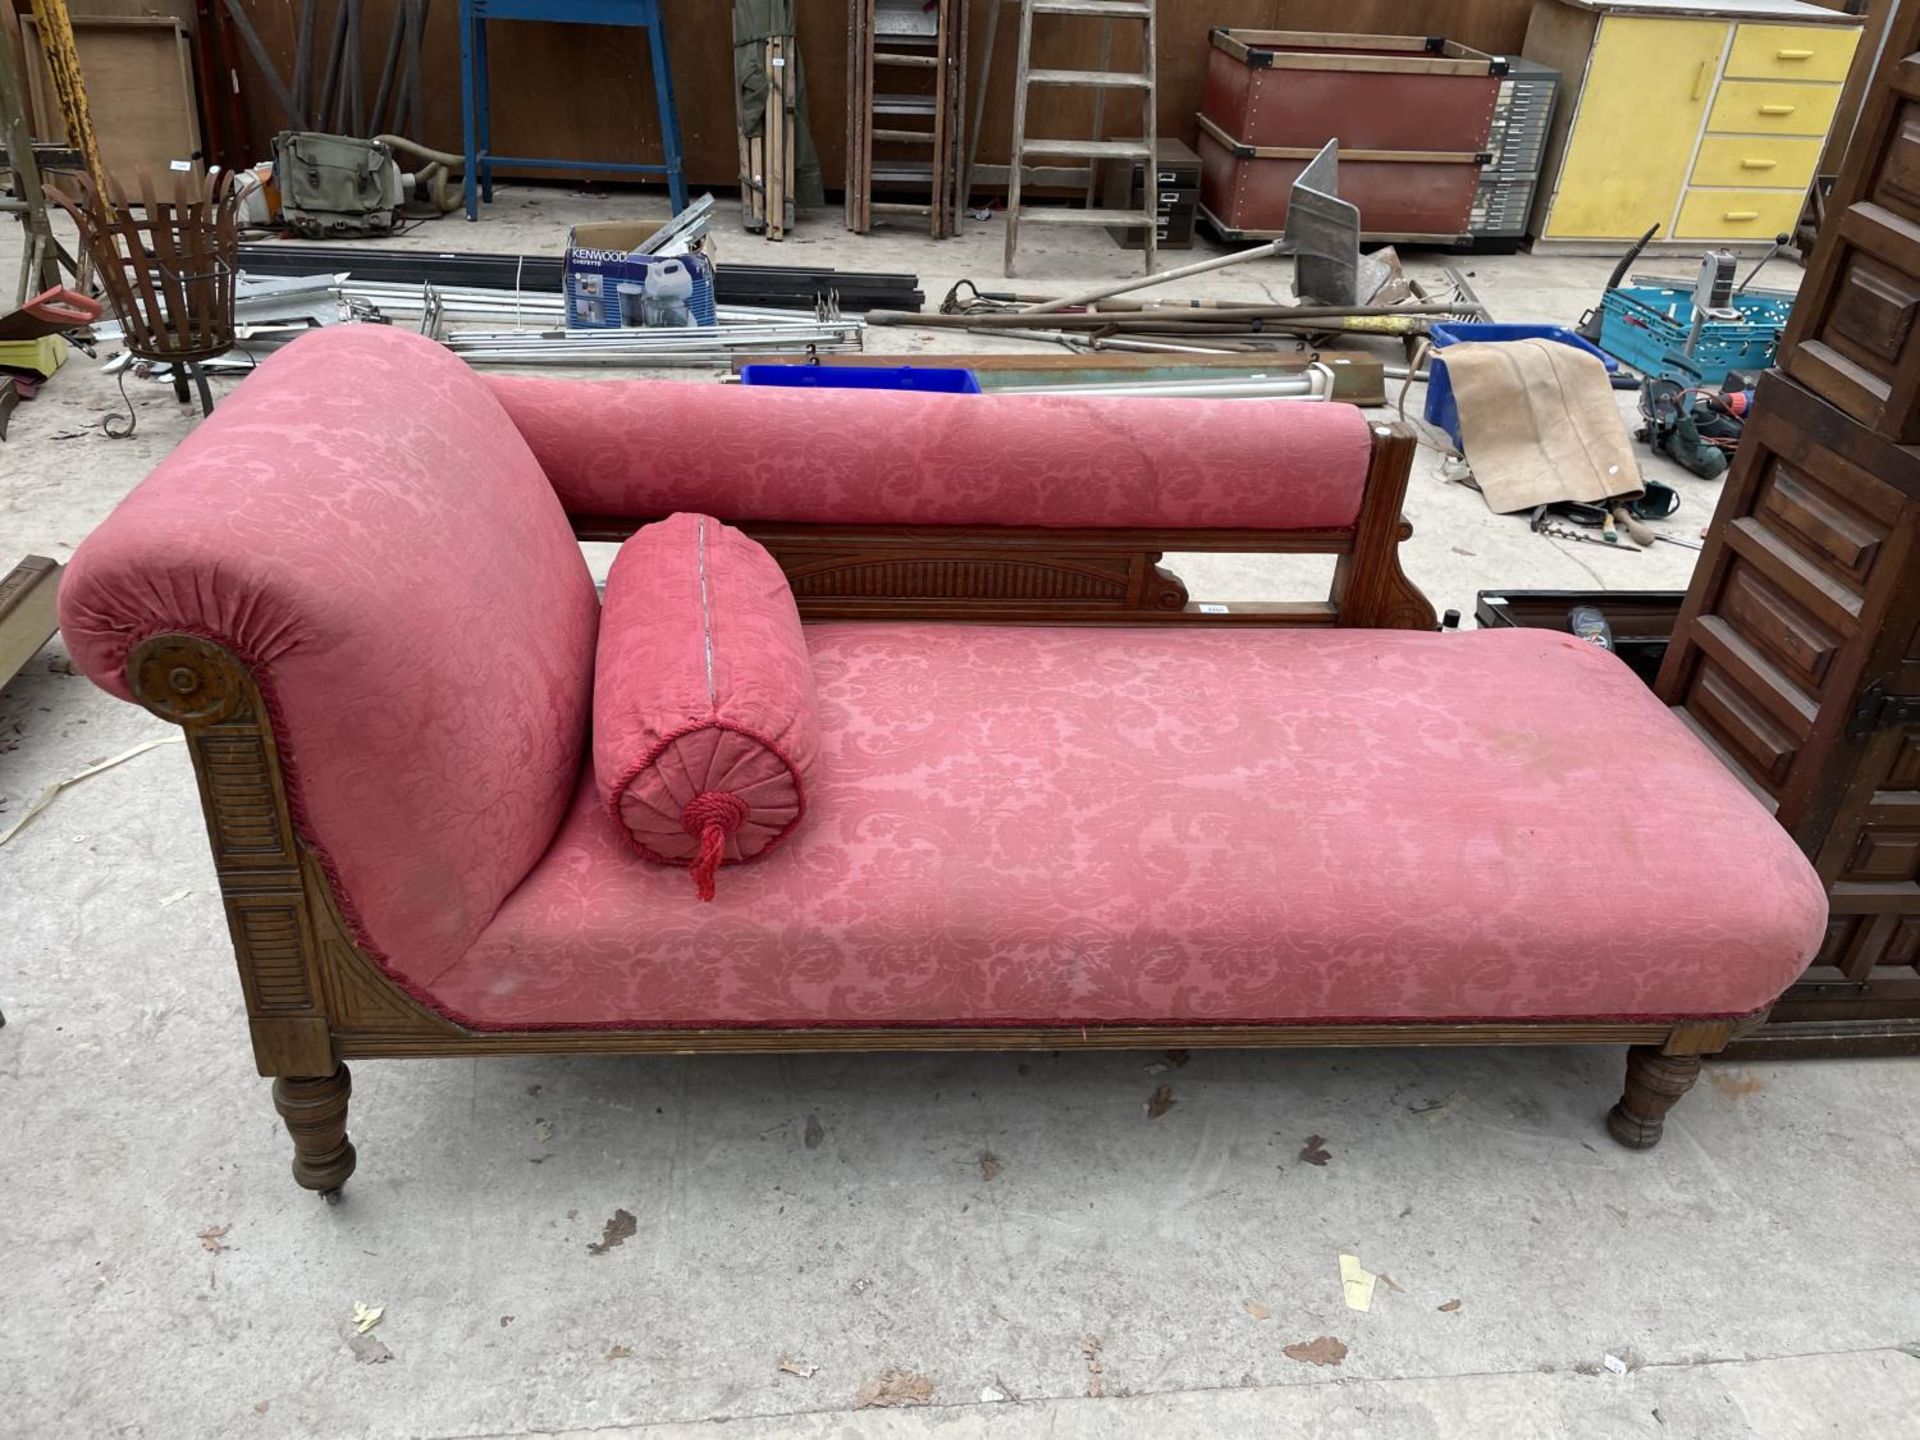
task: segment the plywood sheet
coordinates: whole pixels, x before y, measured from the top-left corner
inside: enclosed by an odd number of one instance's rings
[[[72,21],[90,111],[103,162],[110,174],[130,186],[141,169],[159,177],[177,160],[199,166],[202,150],[189,33],[185,25],[169,17],[119,17],[73,16]],[[64,145],[67,139],[65,124],[34,19],[22,15],[22,39],[34,138]]]

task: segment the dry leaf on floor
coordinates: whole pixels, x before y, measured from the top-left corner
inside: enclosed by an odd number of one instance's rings
[[[1308,1137],[1298,1156],[1300,1160],[1312,1165],[1324,1167],[1330,1159],[1330,1152],[1325,1149],[1325,1137],[1316,1134]]]
[[[167,908],[189,897],[194,893],[192,888],[184,889],[162,898],[158,904],[163,908]]]
[[[990,1151],[983,1151],[979,1158],[979,1165],[983,1181],[990,1182],[998,1176],[1004,1168],[1003,1162]]]
[[[796,1376],[804,1379],[811,1378],[819,1369],[818,1365],[787,1358],[782,1358],[777,1367],[780,1372]]]
[[[1339,1271],[1344,1299],[1349,1309],[1365,1312],[1369,1310],[1372,1302],[1377,1277],[1362,1266],[1356,1256],[1342,1253],[1339,1257]]]
[[[551,1140],[554,1132],[552,1124],[544,1119],[537,1119],[534,1126],[534,1133],[537,1142],[544,1144]]]
[[[357,1362],[364,1364],[378,1364],[388,1362],[392,1357],[392,1352],[382,1341],[372,1335],[356,1332],[348,1336],[348,1344]]]
[[[612,1361],[630,1358],[633,1352],[629,1346],[621,1344],[613,1344],[605,1356],[607,1360]]]
[[[1377,1277],[1379,1281],[1387,1286],[1396,1293],[1406,1293],[1405,1288],[1396,1281],[1388,1274],[1380,1271]]]
[[[379,1324],[384,1314],[384,1306],[370,1307],[361,1302],[355,1301],[353,1309],[353,1320],[357,1334],[364,1335]]]
[[[1283,1352],[1290,1359],[1319,1366],[1339,1366],[1348,1353],[1348,1347],[1336,1337],[1322,1336],[1310,1341],[1297,1343],[1284,1347]]]
[[[586,1248],[590,1254],[601,1255],[621,1245],[638,1232],[635,1216],[623,1208],[617,1208],[613,1214],[604,1224],[602,1240],[596,1243],[590,1242]]]
[[[930,1404],[934,1391],[934,1383],[925,1376],[895,1368],[885,1371],[878,1377],[861,1385],[856,1393],[855,1408],[887,1408]]]
[[[1447,1313],[1456,1312],[1460,1310],[1462,1306],[1462,1301],[1458,1298],[1454,1298],[1444,1303],[1437,1307],[1440,1312]]]
[[[1104,1368],[1102,1359],[1103,1341],[1098,1335],[1089,1334],[1083,1338],[1082,1350],[1087,1363],[1088,1376],[1085,1394],[1090,1398],[1100,1398],[1104,1393]]]
[[[222,1243],[223,1237],[230,1231],[231,1225],[208,1226],[196,1235],[207,1252],[218,1254],[231,1248]]]
[[[1158,1119],[1177,1103],[1173,1097],[1171,1086],[1163,1083],[1156,1088],[1146,1105],[1146,1112],[1149,1119]]]
[[[1244,1308],[1247,1314],[1256,1320],[1263,1321],[1270,1319],[1272,1313],[1269,1307],[1249,1299],[1244,1302]]]
[[[817,1149],[823,1141],[826,1132],[816,1113],[810,1114],[805,1125],[804,1136],[804,1146],[810,1150]]]
[[[504,1329],[512,1323],[515,1317],[512,1315],[501,1315],[499,1318],[500,1327]]]

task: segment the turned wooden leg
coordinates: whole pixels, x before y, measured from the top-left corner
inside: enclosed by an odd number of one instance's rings
[[[299,1185],[320,1192],[329,1203],[339,1203],[340,1189],[355,1169],[357,1156],[347,1136],[346,1122],[350,1093],[350,1074],[345,1064],[338,1064],[332,1074],[319,1078],[279,1077],[273,1083],[273,1101],[294,1142],[293,1175]]]
[[[1626,1083],[1623,1097],[1607,1115],[1607,1128],[1614,1139],[1625,1147],[1640,1150],[1650,1149],[1660,1141],[1666,1114],[1696,1082],[1703,1064],[1701,1055],[1668,1055],[1658,1045],[1636,1045],[1628,1050]]]

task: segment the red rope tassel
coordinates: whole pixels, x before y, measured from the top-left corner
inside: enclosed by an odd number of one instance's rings
[[[700,838],[700,850],[690,867],[699,899],[703,902],[711,902],[716,895],[715,876],[724,856],[727,833],[719,823],[710,822],[704,826]]]
[[[715,878],[718,868],[724,863],[727,840],[748,820],[748,805],[737,796],[726,792],[702,791],[686,804],[681,815],[681,823],[687,834],[698,841],[698,850],[690,866],[699,899],[706,903],[715,899]]]

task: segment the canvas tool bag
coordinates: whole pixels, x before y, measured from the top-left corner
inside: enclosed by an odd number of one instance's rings
[[[283,222],[303,237],[316,239],[391,234],[396,211],[404,197],[399,169],[386,145],[377,142],[315,132],[282,132],[274,138],[274,166]]]

